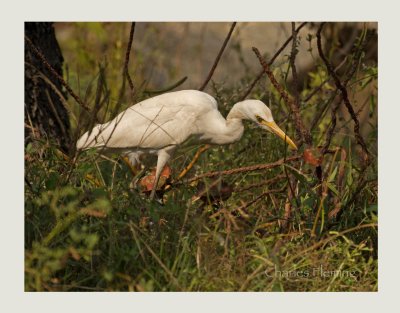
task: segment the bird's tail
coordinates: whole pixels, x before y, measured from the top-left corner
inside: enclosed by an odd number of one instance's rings
[[[95,126],[92,130],[87,132],[78,139],[76,146],[78,150],[85,150],[90,148],[99,147],[103,146],[105,143],[102,134],[103,134],[102,130],[102,125],[100,124]]]

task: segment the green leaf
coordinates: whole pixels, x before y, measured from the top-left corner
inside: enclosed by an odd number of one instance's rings
[[[372,204],[368,206],[365,210],[366,214],[368,211],[368,213],[371,212],[377,213],[378,211],[378,205],[376,204]]]
[[[374,113],[375,113],[376,105],[375,95],[371,94],[370,96],[369,107],[370,110],[369,115],[370,118],[373,117]]]
[[[312,182],[312,178],[306,175],[300,171],[293,167],[287,164],[282,165],[284,166],[300,181],[307,185],[311,183]]]
[[[46,188],[49,190],[54,190],[57,186],[58,183],[60,179],[59,173],[57,172],[51,172],[48,179],[47,178],[46,184]]]
[[[338,191],[334,185],[330,183],[327,183],[328,188],[337,196],[339,196],[339,192]]]
[[[85,238],[84,240],[86,244],[88,249],[93,249],[94,247],[97,243],[99,239],[98,235],[96,234],[88,234]]]
[[[336,166],[330,175],[327,181],[329,183],[333,181],[336,175],[338,168],[337,166]]]

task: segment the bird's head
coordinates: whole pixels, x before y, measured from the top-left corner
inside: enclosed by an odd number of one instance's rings
[[[240,103],[240,110],[243,115],[243,118],[250,120],[256,123],[260,127],[275,134],[282,139],[288,144],[291,149],[297,150],[297,146],[274,121],[271,110],[261,101],[257,100],[246,100]]]

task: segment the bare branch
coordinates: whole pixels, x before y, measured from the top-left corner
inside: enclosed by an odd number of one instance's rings
[[[124,72],[124,76],[127,78],[131,93],[131,97],[132,103],[134,99],[133,99],[135,91],[134,90],[134,86],[128,70],[129,61],[132,44],[134,32],[135,30],[135,22],[132,22],[130,32],[129,39],[125,56]]]
[[[271,163],[265,164],[261,164],[238,168],[230,169],[231,170],[218,171],[210,172],[202,174],[199,175],[189,179],[182,182],[183,183],[187,184],[198,180],[204,178],[214,177],[219,176],[236,174],[240,173],[253,171],[265,169],[271,169],[279,166],[285,163],[298,160],[302,158],[302,155],[298,155],[294,156],[280,159],[278,161]]]
[[[167,92],[172,90],[176,88],[182,84],[186,81],[188,77],[186,76],[171,85],[166,87],[162,89],[156,90],[144,90],[144,93],[151,95],[154,94],[159,94]]]
[[[274,63],[275,60],[286,47],[289,44],[293,37],[291,36],[290,36],[277,51],[268,63],[269,67],[270,66]],[[251,92],[255,86],[262,77],[264,74],[264,70],[261,70],[257,77],[255,79],[252,83],[249,88],[243,96],[242,95],[241,101],[243,101]],[[307,22],[303,22],[296,30],[297,34],[307,23]]]
[[[274,193],[279,193],[283,191],[286,187],[287,186],[283,186],[283,187],[278,189],[274,189],[268,190],[262,193],[252,200],[246,203],[239,207],[232,210],[231,213],[235,212],[236,211],[242,211],[249,207],[251,205],[257,202],[262,199],[269,194]]]
[[[340,99],[334,106],[331,110],[331,122],[326,135],[326,139],[325,143],[322,148],[321,153],[323,155],[325,154],[328,149],[330,145],[333,134],[336,127],[336,121],[337,123],[336,115],[342,101],[342,99]]]
[[[243,187],[239,188],[235,188],[234,191],[235,192],[237,193],[242,192],[266,185],[267,185],[278,182],[279,181],[285,178],[286,178],[286,176],[281,174],[281,175],[276,176],[273,178],[256,183],[246,185]]]
[[[25,40],[35,54],[43,64],[55,77],[55,78],[59,80],[61,84],[65,87],[68,92],[76,101],[79,104],[89,113],[91,112],[90,108],[84,103],[78,95],[76,95],[72,89],[65,81],[55,70],[49,63],[46,58],[43,54],[32,42],[27,36],[25,36]]]
[[[312,145],[312,139],[310,133],[306,129],[300,116],[299,109],[295,104],[293,100],[283,88],[277,81],[274,76],[269,66],[265,61],[257,48],[253,47],[253,50],[260,62],[265,72],[269,78],[271,82],[275,88],[279,93],[290,110],[291,110],[296,128],[296,130],[300,138],[308,145]]]
[[[297,71],[295,63],[295,60],[298,52],[297,47],[297,36],[298,32],[295,27],[295,22],[291,22],[292,28],[292,47],[289,61],[292,73],[294,89],[293,91],[294,93],[294,103],[298,110],[300,106],[300,102],[299,85]]]
[[[216,68],[222,55],[227,44],[229,40],[236,25],[236,22],[233,22],[226,38],[218,54],[210,71],[206,79],[202,85],[199,89],[201,91],[203,91],[207,85],[213,75]]]
[[[333,67],[328,60],[324,54],[322,49],[321,38],[321,33],[324,26],[326,22],[322,22],[317,32],[317,45],[319,54],[325,65],[329,73],[332,77],[338,90],[341,92],[343,101],[346,107],[354,122],[354,131],[357,142],[361,146],[364,153],[365,153],[366,161],[368,161],[369,153],[365,142],[360,133],[360,128],[358,119],[352,105],[349,100],[347,90],[345,86],[344,86],[335,72]]]

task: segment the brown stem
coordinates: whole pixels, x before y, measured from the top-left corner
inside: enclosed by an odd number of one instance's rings
[[[227,36],[224,41],[223,45],[222,45],[218,54],[210,71],[206,79],[202,85],[199,89],[201,91],[203,91],[207,85],[213,75],[216,68],[222,55],[227,44],[229,40],[236,25],[236,22],[233,22]]]
[[[285,178],[285,175],[279,175],[273,178],[256,183],[250,184],[240,188],[236,188],[235,187],[234,192],[238,193],[243,192],[248,190],[266,185],[271,185],[269,184],[275,183]]]
[[[260,62],[265,72],[273,85],[283,99],[291,113],[296,127],[296,131],[301,139],[308,145],[312,145],[312,139],[310,133],[306,129],[300,116],[299,110],[294,101],[277,81],[274,76],[269,66],[261,55],[259,51],[256,47],[252,47],[253,50]]]
[[[263,198],[267,195],[271,193],[279,193],[283,191],[286,187],[286,186],[283,187],[278,189],[274,189],[268,190],[262,193],[252,200],[235,209],[234,209],[230,212],[241,211],[247,208],[251,205],[257,202]]]
[[[336,125],[337,120],[336,115],[342,101],[342,99],[340,99],[334,106],[331,110],[331,122],[328,130],[326,135],[326,139],[325,143],[322,148],[321,153],[323,156],[329,148],[334,132]]]
[[[297,36],[298,32],[295,27],[295,22],[291,22],[292,28],[292,47],[289,61],[292,73],[294,89],[294,103],[295,105],[299,110],[300,102],[299,85],[297,71],[295,63],[295,60],[298,52],[297,47]]]
[[[289,44],[293,37],[291,35],[276,52],[269,62],[268,63],[269,67],[270,66],[274,63],[275,60],[286,47]],[[261,70],[257,77],[254,80],[247,91],[246,92],[241,98],[241,102],[242,101],[250,94],[252,90],[264,74],[264,70]],[[303,22],[302,24],[297,27],[296,32],[298,33],[307,23],[308,22]]]
[[[324,26],[325,22],[321,23],[317,32],[317,46],[319,54],[325,65],[330,75],[333,79],[338,90],[341,92],[343,101],[348,111],[354,122],[354,131],[357,142],[361,146],[368,164],[369,154],[366,144],[360,133],[360,128],[358,119],[352,105],[349,100],[347,90],[345,86],[344,86],[335,72],[333,67],[328,60],[324,54],[322,49],[321,38],[321,33]]]
[[[91,112],[90,108],[84,103],[78,95],[76,95],[72,89],[65,81],[55,70],[48,62],[46,58],[43,54],[32,42],[27,36],[25,36],[25,40],[35,54],[43,64],[60,82],[66,89],[68,92],[76,101],[79,104],[89,113]]]
[[[124,74],[126,77],[127,78],[131,93],[131,99],[133,103],[134,91],[134,86],[128,70],[129,61],[130,57],[130,54],[132,46],[133,37],[135,29],[135,22],[132,22],[130,32],[129,39],[125,56],[124,70]]]
[[[231,169],[229,170],[209,172],[196,176],[185,181],[182,183],[190,183],[198,180],[204,178],[227,175],[238,174],[238,173],[254,171],[264,169],[269,169],[277,167],[287,162],[295,161],[302,158],[302,155],[297,155],[291,157],[279,159],[278,161],[271,163],[265,164],[261,164],[238,168]]]

